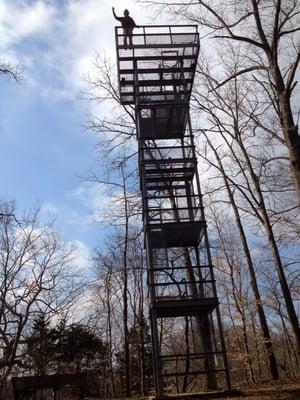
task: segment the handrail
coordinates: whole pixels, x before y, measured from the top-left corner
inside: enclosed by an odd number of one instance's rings
[[[179,271],[190,270],[188,269],[192,268],[192,270],[197,270],[198,268],[203,269],[209,269],[213,267],[213,266],[207,264],[201,264],[200,266],[194,265],[190,266],[192,267],[187,267],[183,265],[177,266],[165,267],[155,267],[151,269],[155,272],[160,272],[164,271],[169,272],[175,270],[181,270]]]
[[[207,283],[207,285],[211,284],[215,282],[215,278],[214,280],[210,279],[202,279],[188,280],[182,281],[182,278],[181,280],[175,281],[159,282],[149,283],[150,286],[158,287],[163,286],[165,287],[182,285],[196,284],[200,283],[206,285]],[[174,276],[172,277],[175,279],[178,277]],[[177,293],[174,293],[174,295],[177,295]],[[169,296],[169,294],[166,294],[166,296]],[[177,278],[180,279],[180,277]]]
[[[185,35],[195,35],[195,37],[197,37],[195,33],[196,32],[173,32],[169,33],[169,32],[149,33],[145,32],[146,33],[134,33],[131,35],[136,37],[138,36],[142,37],[143,36],[168,36]],[[124,33],[120,34],[116,36],[124,36]]]
[[[137,26],[139,27],[134,29],[151,28],[163,28],[161,27],[168,28],[186,27],[188,28],[195,28],[195,31],[198,32],[198,25],[194,24],[178,24],[174,25],[139,25]],[[116,29],[122,29],[122,26],[115,26]]]
[[[192,42],[188,41],[187,40],[187,44],[192,45],[197,45],[200,43],[197,25],[145,25],[136,27],[132,33],[132,37],[144,37],[143,45],[149,45],[147,42],[147,37],[153,37],[158,36],[164,37],[166,36],[170,38],[170,45],[174,46],[178,46],[178,44],[173,42],[173,37],[185,35],[193,35],[194,38]],[[124,35],[123,26],[115,26],[116,37],[123,37]],[[159,32],[159,29],[166,30]],[[182,31],[182,28],[187,29]],[[184,42],[179,44],[184,45]],[[122,46],[117,44],[117,47]]]
[[[209,354],[214,355],[221,355],[225,353],[225,351],[208,351],[206,352],[197,352],[190,354],[192,353],[184,353],[168,354],[164,354],[160,355],[160,358],[164,361],[168,360],[169,359],[175,359],[188,356],[193,359],[194,358],[198,358],[205,357]]]

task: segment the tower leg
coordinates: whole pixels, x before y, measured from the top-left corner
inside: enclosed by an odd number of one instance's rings
[[[152,353],[153,367],[153,371],[155,383],[155,390],[157,395],[159,396],[163,394],[162,384],[161,371],[161,364],[159,356],[160,352],[160,346],[159,339],[157,322],[157,318],[154,311],[153,308],[150,312],[151,331],[152,345]]]

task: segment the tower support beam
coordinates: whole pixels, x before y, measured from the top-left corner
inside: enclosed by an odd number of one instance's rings
[[[211,390],[226,385],[230,389],[230,378],[213,268],[200,186],[193,134],[189,111],[189,103],[196,70],[196,65],[200,46],[197,26],[191,25],[165,26],[144,26],[134,30],[132,50],[124,50],[122,28],[116,28],[116,36],[120,100],[123,105],[133,105],[135,109],[139,150],[140,183],[143,202],[143,218],[150,301],[150,314],[155,388],[158,396],[168,393],[199,392],[202,388]]]

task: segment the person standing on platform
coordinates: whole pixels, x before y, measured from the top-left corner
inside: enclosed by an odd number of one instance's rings
[[[115,13],[115,9],[116,8],[112,7],[112,11],[115,19],[116,19],[121,22],[122,28],[123,26],[124,41],[124,45],[127,50],[127,36],[129,40],[129,47],[131,50],[133,45],[132,42],[132,37],[133,29],[134,27],[138,27],[135,23],[135,21],[129,16],[129,12],[126,8],[124,11],[124,17],[118,17]]]

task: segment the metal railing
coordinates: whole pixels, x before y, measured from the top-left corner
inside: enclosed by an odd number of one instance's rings
[[[154,46],[154,47],[163,45],[164,46],[199,46],[199,41],[198,26],[196,25],[145,25],[134,28],[132,37],[134,46]],[[115,27],[118,46],[123,46],[123,39],[124,35],[123,28],[120,26]]]

